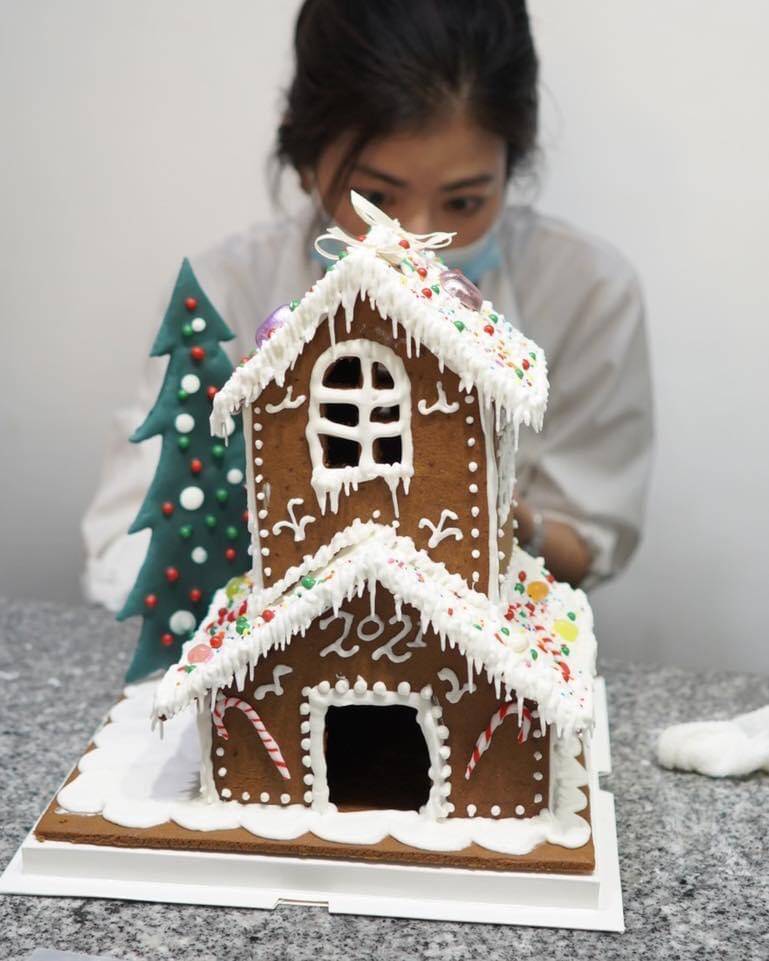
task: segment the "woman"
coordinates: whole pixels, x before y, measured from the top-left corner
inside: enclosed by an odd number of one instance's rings
[[[255,325],[277,305],[301,295],[323,274],[311,242],[332,220],[354,235],[362,228],[348,201],[352,187],[414,232],[456,231],[455,242],[444,259],[465,272],[508,319],[544,348],[550,369],[551,395],[543,433],[522,432],[516,510],[519,540],[531,553],[541,554],[557,578],[586,586],[615,575],[628,561],[638,542],[649,471],[652,434],[652,406],[642,298],[634,272],[614,250],[565,224],[542,216],[530,207],[506,205],[507,186],[530,162],[536,145],[538,63],[525,4],[519,0],[389,0],[306,0],[297,19],[295,38],[296,67],[277,138],[277,161],[295,170],[310,201],[303,219],[252,228],[191,261],[199,280],[236,335],[235,356],[251,349]],[[156,397],[163,366],[157,363],[144,382],[138,407],[120,413],[103,483],[83,523],[88,557],[85,584],[88,597],[114,608],[120,605],[135,578],[147,538],[125,534],[153,474],[157,450],[147,443],[131,448],[126,438]]]

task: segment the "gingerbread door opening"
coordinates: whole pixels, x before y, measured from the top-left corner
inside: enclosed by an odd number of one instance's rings
[[[330,801],[340,810],[396,809],[403,810],[418,810],[428,803],[431,788],[430,759],[426,742],[414,708],[400,705],[378,706],[351,706],[328,707],[325,725],[325,757]]]

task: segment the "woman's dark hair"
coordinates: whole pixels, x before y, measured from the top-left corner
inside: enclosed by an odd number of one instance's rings
[[[314,166],[323,150],[343,134],[352,134],[352,143],[336,178],[339,188],[366,143],[399,130],[418,129],[436,114],[463,103],[478,124],[507,142],[507,176],[518,170],[533,152],[537,134],[538,106],[538,62],[524,0],[305,0],[296,22],[294,42],[296,65],[277,139],[277,160],[298,169]]]

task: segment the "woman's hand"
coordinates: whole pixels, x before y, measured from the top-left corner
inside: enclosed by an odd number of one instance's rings
[[[590,568],[591,558],[589,547],[575,529],[567,522],[545,517],[542,521],[543,526],[541,546],[537,553],[544,557],[546,566],[558,580],[565,581],[576,587],[583,581]],[[536,525],[535,512],[525,500],[519,498],[514,514],[517,525],[517,538],[519,544],[524,550],[534,535]]]

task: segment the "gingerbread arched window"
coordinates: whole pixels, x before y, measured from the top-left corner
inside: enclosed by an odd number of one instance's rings
[[[329,496],[332,511],[336,512],[341,490],[358,489],[359,484],[381,477],[388,485],[393,495],[394,510],[397,517],[397,488],[402,481],[406,494],[413,471],[413,454],[411,432],[411,388],[404,364],[395,352],[379,342],[360,339],[336,343],[320,356],[313,367],[310,384],[309,417],[306,432],[312,463],[312,484],[323,513]]]

